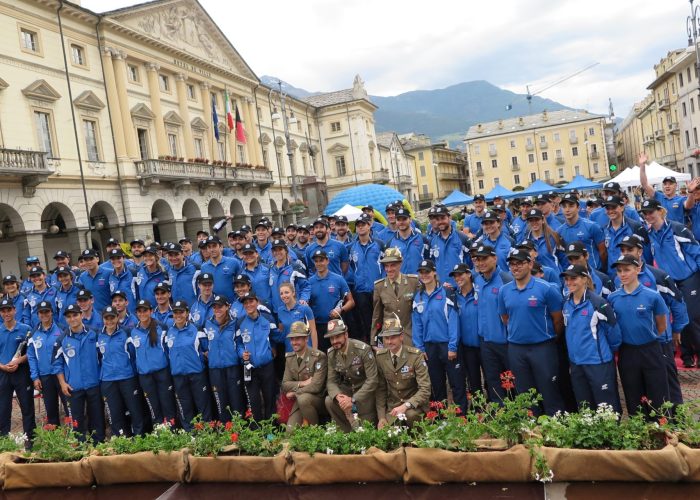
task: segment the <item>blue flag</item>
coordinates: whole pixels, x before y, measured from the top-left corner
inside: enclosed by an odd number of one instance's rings
[[[212,117],[214,128],[215,138],[216,136],[217,142],[220,138],[220,135],[218,127],[218,123],[219,123],[218,117],[216,109],[216,101],[213,97],[212,100]]]

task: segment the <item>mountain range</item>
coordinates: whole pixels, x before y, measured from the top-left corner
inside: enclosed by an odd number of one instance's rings
[[[412,132],[425,134],[433,140],[448,140],[453,146],[461,143],[467,130],[471,125],[506,118],[538,113],[545,109],[550,110],[572,109],[557,102],[534,95],[529,105],[526,94],[519,94],[498,87],[484,80],[477,80],[455,84],[441,89],[412,91],[393,96],[370,96],[370,100],[379,107],[375,114],[375,127],[377,132],[394,131],[400,134]],[[318,93],[296,87],[283,81],[283,88],[290,95],[301,99]],[[264,76],[260,78],[264,84],[276,87],[278,79],[270,76]]]

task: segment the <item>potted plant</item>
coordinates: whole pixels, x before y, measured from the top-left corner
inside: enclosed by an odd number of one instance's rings
[[[284,432],[276,425],[272,419],[258,422],[253,421],[234,414],[231,421],[225,423],[196,421],[193,425],[192,438],[188,452],[188,472],[186,478],[188,482],[286,482],[290,479],[292,468],[283,449]]]
[[[358,428],[350,433],[343,433],[332,423],[322,426],[303,426],[295,428],[289,440],[289,446],[294,464],[294,474],[291,484],[320,484],[332,482],[393,482],[402,480],[406,467],[403,445],[409,440],[406,426],[386,426],[379,430],[371,422],[362,422]]]

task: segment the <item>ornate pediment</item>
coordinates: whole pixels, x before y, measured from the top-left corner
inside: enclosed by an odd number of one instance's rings
[[[62,96],[51,86],[45,80],[41,79],[34,82],[22,90],[23,94],[28,97],[43,100],[55,101]]]
[[[270,137],[267,133],[263,132],[259,139],[259,142],[263,145],[265,146],[271,142],[272,142],[271,138]]]
[[[340,143],[336,143],[327,149],[328,153],[333,154],[343,153],[349,149],[346,145]]]
[[[153,112],[145,104],[141,103],[135,106],[131,109],[130,113],[132,117],[139,118],[146,120],[153,120],[155,116]]]
[[[185,123],[184,122],[180,116],[174,111],[170,111],[164,115],[163,119],[164,123],[172,125],[182,125]]]
[[[105,105],[93,91],[86,90],[74,99],[74,105],[77,107],[93,111],[98,111],[104,108]]]
[[[204,131],[208,129],[209,127],[207,123],[199,117],[195,117],[191,122],[190,124],[192,129],[195,130]]]
[[[135,32],[140,36],[144,35],[192,56],[238,74],[251,80],[258,81],[257,77],[209,15],[196,0],[167,0],[166,1],[150,2],[106,13],[107,18]]]

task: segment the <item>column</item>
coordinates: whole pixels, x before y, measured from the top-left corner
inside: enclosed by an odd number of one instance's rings
[[[146,65],[149,95],[150,95],[151,110],[154,115],[154,123],[155,127],[157,156],[169,155],[167,139],[163,118],[160,96],[160,88],[158,80],[158,73],[160,66],[154,63],[147,63]]]
[[[185,158],[194,158],[194,154],[193,139],[189,115],[186,83],[187,77],[184,73],[178,73],[176,76],[176,86],[180,116],[184,122],[183,127],[183,134],[185,145]]]
[[[114,73],[117,91],[119,98],[124,138],[125,139],[126,151],[129,157],[136,159],[140,159],[139,151],[137,145],[134,127],[131,118],[128,102],[126,74],[126,62],[125,64],[126,53],[114,50],[112,54],[114,69]]]
[[[18,250],[21,273],[24,274],[24,268],[25,259],[30,256],[43,256],[47,259],[52,259],[54,255],[46,256],[43,239],[44,235],[44,231],[37,231],[35,232],[26,232],[23,236],[19,235],[16,239]],[[48,266],[48,262],[53,264],[53,260],[42,260],[42,262]],[[73,255],[77,258],[77,254]]]
[[[249,142],[254,153],[255,157],[255,162],[250,162],[259,165],[263,165],[261,149],[261,144],[259,139],[258,118],[254,99],[247,99],[247,105],[250,118],[249,123]]]
[[[122,106],[120,102],[117,90],[112,59],[112,50],[106,47],[102,53],[105,83],[110,110],[112,133],[115,140],[117,158],[122,158],[127,157],[125,141],[123,133],[124,129],[120,110]]]
[[[256,154],[256,145],[254,139],[254,133],[255,127],[250,115],[250,111],[247,97],[242,97],[240,100],[240,107],[243,115],[242,118],[244,122],[244,127],[247,133],[247,139],[245,147],[246,147],[248,159],[248,163],[255,165],[259,164],[258,158]]]
[[[213,126],[212,115],[210,89],[210,84],[206,82],[199,83],[199,85],[201,92],[201,97],[204,115],[204,120],[209,126],[206,130],[205,134],[206,148],[210,150],[208,158],[212,160],[216,159],[217,151],[218,147],[214,141],[215,135],[212,130]]]

